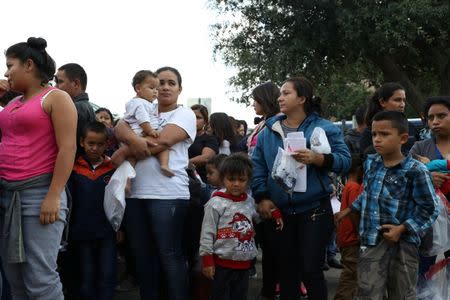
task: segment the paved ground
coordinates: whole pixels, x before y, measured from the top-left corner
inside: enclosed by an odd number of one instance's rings
[[[333,299],[340,273],[340,270],[331,268],[330,270],[325,272],[326,277],[328,285],[328,299]],[[255,300],[260,290],[262,284],[261,273],[261,265],[259,260],[257,266],[257,270],[258,274],[257,278],[251,279],[249,289],[248,300]],[[139,294],[137,290],[125,293],[117,293],[115,300],[139,300]]]

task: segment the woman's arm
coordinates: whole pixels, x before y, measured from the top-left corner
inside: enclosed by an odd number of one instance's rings
[[[60,196],[68,180],[72,170],[76,151],[76,138],[77,116],[76,110],[71,98],[67,93],[58,90],[50,93],[47,97],[43,104],[43,108],[49,115],[52,121],[58,150],[55,166],[51,183],[47,194],[41,205],[40,221],[43,225],[53,223],[59,218],[60,200]]]
[[[152,145],[144,138],[137,136],[126,122],[121,119],[117,124],[114,131],[116,137],[118,141],[122,142],[129,146],[130,150],[134,157],[138,159],[142,159],[151,155],[150,150],[147,148]]]
[[[153,138],[147,137],[146,139],[149,141],[155,145],[150,148],[151,155],[155,155],[159,153],[188,138],[189,137],[186,131],[182,128],[177,125],[173,124],[167,124],[160,133],[159,138]]]
[[[208,147],[204,147],[202,150],[201,154],[190,159],[189,162],[192,163],[197,166],[202,166],[206,164],[208,160],[216,154],[216,152],[212,149]]]

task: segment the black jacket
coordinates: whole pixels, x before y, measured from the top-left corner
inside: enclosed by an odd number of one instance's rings
[[[77,111],[78,116],[77,131],[77,154],[81,153],[80,152],[80,139],[83,128],[89,123],[95,121],[95,114],[93,109],[89,102],[89,98],[87,93],[84,92],[73,98],[74,103]]]

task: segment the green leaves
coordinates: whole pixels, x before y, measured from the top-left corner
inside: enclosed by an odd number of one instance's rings
[[[247,101],[247,96],[254,86],[264,81],[270,80],[280,84],[289,76],[301,74],[310,78],[315,84],[325,103],[330,103],[329,113],[336,112],[338,118],[347,117],[347,112],[352,110],[348,100],[366,96],[368,85],[377,85],[387,80],[399,81],[407,87],[408,100],[416,109],[421,106],[422,97],[450,90],[450,81],[444,76],[450,76],[446,70],[450,69],[449,21],[450,17],[450,6],[448,1],[424,0],[380,0],[376,1],[350,0],[218,0],[209,2],[218,15],[218,21],[212,28],[215,54],[221,56],[226,64],[237,68],[238,74],[230,79],[231,84],[243,91],[241,101]]]

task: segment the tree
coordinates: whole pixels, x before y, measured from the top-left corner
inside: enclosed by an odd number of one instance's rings
[[[226,64],[237,68],[237,75],[230,79],[231,85],[244,91],[238,101],[246,102],[250,91],[255,85],[268,80],[280,83],[289,76],[302,74],[311,79],[326,96],[325,103],[331,104],[356,102],[348,101],[348,90],[363,91],[366,86],[377,86],[386,81],[396,81],[405,86],[409,103],[417,112],[421,111],[423,97],[435,94],[450,94],[450,50],[449,37],[450,1],[426,0],[376,0],[372,1],[348,0],[211,0],[212,8],[218,12],[218,21],[212,28],[215,45],[215,53],[222,56]],[[351,109],[336,111],[344,118]],[[358,93],[362,98],[365,93]]]

